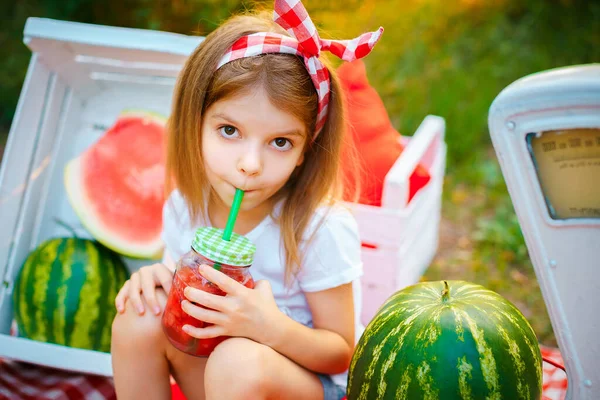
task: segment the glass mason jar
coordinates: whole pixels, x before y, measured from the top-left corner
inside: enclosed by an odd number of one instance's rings
[[[201,328],[212,325],[187,315],[182,309],[181,302],[185,300],[184,289],[189,286],[214,294],[224,296],[226,293],[199,273],[198,267],[203,264],[216,268],[236,281],[249,288],[254,288],[254,281],[250,273],[250,268],[256,248],[248,239],[240,235],[233,233],[230,241],[222,240],[223,230],[210,227],[198,229],[189,252],[183,255],[177,263],[166,305],[162,318],[163,330],[169,341],[178,349],[193,356],[208,356],[218,344],[228,337],[223,336],[206,339],[198,339],[191,336],[182,330],[185,324]]]

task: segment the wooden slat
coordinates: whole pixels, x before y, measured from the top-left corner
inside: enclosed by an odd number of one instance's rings
[[[22,209],[25,193],[33,167],[32,162],[34,151],[38,143],[41,121],[46,103],[46,98],[50,77],[50,73],[38,60],[34,53],[29,66],[9,135],[0,170],[0,220],[2,224],[0,231],[0,276],[4,279],[13,245],[14,238],[20,234],[16,230],[16,224]],[[8,290],[4,285],[0,285],[0,307],[5,299],[4,292]],[[0,326],[5,326],[10,316],[2,314],[0,322]]]

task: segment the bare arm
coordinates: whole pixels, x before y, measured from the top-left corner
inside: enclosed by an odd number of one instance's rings
[[[265,335],[263,343],[308,369],[319,373],[332,374],[344,372],[349,366],[354,348],[355,335],[354,310],[352,284],[350,283],[334,288],[317,292],[305,293],[310,308],[313,316],[313,329],[303,325],[282,314],[279,319]]]
[[[182,309],[192,317],[207,322],[211,325],[200,328],[185,324],[182,329],[192,336],[200,339],[221,336],[234,336],[245,337],[269,346],[278,352],[300,365],[315,372],[330,374],[340,373],[348,368],[354,348],[354,311],[352,285],[348,284],[319,292],[305,293],[313,318],[313,328],[306,327],[290,318],[278,309],[269,282],[265,280],[257,281],[254,289],[247,288],[221,272],[207,266],[200,266],[199,271],[207,279],[221,288],[227,295],[221,296],[188,286],[183,292],[187,300],[182,303]]]
[[[146,312],[142,299],[142,294],[150,308],[156,315],[160,315],[161,309],[156,296],[156,287],[161,287],[168,293],[170,289],[173,275],[175,268],[175,263],[165,248],[163,255],[162,263],[158,263],[140,268],[139,270],[133,273],[120,290],[115,299],[115,305],[119,313],[125,312],[125,304],[127,300],[130,300],[140,315]]]

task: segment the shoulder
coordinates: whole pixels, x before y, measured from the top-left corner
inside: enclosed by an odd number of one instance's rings
[[[165,246],[166,251],[172,259],[176,260],[189,249],[189,244],[193,238],[194,228],[190,218],[189,208],[185,200],[179,191],[175,190],[169,196],[163,205],[162,226],[162,232],[161,237]]]
[[[177,225],[175,226],[190,225],[190,215],[188,206],[184,198],[178,190],[173,190],[166,200],[163,206],[163,225],[167,226]]]
[[[304,255],[303,264],[298,276],[302,289],[308,292],[329,289],[352,281],[362,275],[361,244],[357,223],[350,210],[342,204],[337,204],[330,206],[323,206],[318,209],[307,230],[306,238],[301,249]]]
[[[360,244],[358,225],[349,207],[342,203],[337,202],[331,205],[326,205],[319,207],[316,211],[314,216],[310,222],[305,235],[305,239],[308,245],[317,238],[322,238],[333,237],[337,235],[342,235],[348,239],[352,239],[350,245]]]

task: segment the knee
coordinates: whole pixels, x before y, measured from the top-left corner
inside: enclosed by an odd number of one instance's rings
[[[133,349],[148,346],[156,346],[159,341],[163,340],[164,334],[162,330],[161,315],[156,315],[148,311],[146,305],[146,311],[143,315],[139,315],[136,310],[132,307],[131,302],[126,302],[125,311],[121,314],[117,313],[113,321],[112,326],[111,348],[114,350],[121,348]],[[156,292],[162,307],[166,304],[166,294],[161,290]]]
[[[242,398],[249,393],[258,394],[266,391],[269,380],[267,368],[269,353],[274,351],[269,347],[245,338],[230,338],[218,345],[208,359],[205,374],[205,382],[207,386],[207,393],[210,399],[211,386],[216,390],[212,393],[223,393],[223,388],[227,388],[229,398]]]

